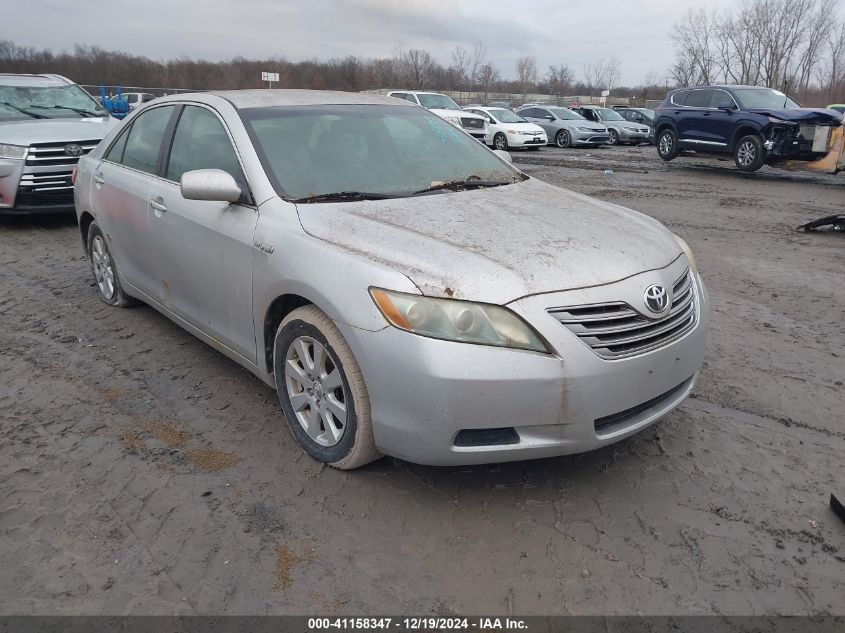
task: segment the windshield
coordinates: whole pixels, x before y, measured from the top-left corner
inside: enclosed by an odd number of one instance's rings
[[[488,111],[495,119],[502,123],[516,123],[527,122],[523,118],[510,110],[502,109],[495,109],[491,108]]]
[[[573,111],[566,108],[552,107],[548,108],[554,115],[560,119],[565,120],[585,120],[585,118],[576,112]]]
[[[741,106],[748,109],[783,109],[800,108],[799,104],[791,99],[783,93],[769,88],[733,88],[734,93]]]
[[[436,109],[461,110],[460,106],[454,101],[446,95],[434,94],[416,94],[422,106],[428,109]]]
[[[58,87],[29,87],[0,85],[0,120],[22,120],[48,118],[64,118],[99,117],[106,116],[107,112],[88,95],[83,89],[76,85],[69,85]]]
[[[287,199],[301,199],[336,193],[357,192],[399,197],[453,182],[508,184],[524,180],[523,176],[474,139],[438,117],[422,109],[399,106],[364,105],[337,106],[289,106],[245,109],[240,112],[265,169],[280,196]]]
[[[614,110],[608,108],[594,108],[595,111],[597,111],[602,121],[621,121],[625,119]]]

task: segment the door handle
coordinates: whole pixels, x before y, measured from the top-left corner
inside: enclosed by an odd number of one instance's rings
[[[705,112],[704,111],[703,116],[708,117],[712,114],[709,112]]]
[[[167,207],[163,202],[159,202],[160,198],[159,200],[150,200],[149,203],[150,207],[156,211],[163,213],[167,211]]]
[[[103,184],[105,183],[105,179],[103,177],[101,173],[96,173],[93,178],[96,184]]]

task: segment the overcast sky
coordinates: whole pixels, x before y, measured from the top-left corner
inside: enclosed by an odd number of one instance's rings
[[[705,6],[704,0],[520,0],[516,3],[481,0],[0,0],[0,39],[10,39],[19,44],[61,51],[79,43],[163,59],[182,56],[217,60],[240,56],[252,58],[279,56],[293,61],[354,55],[362,57],[390,57],[398,47],[427,49],[443,65],[451,64],[451,52],[458,43],[470,48],[479,41],[487,45],[490,60],[499,68],[503,78],[513,78],[515,59],[526,54],[536,56],[541,76],[550,64],[568,64],[581,79],[585,65],[600,57],[621,59],[622,84],[639,84],[651,70],[663,77],[672,61],[671,26],[689,9]],[[707,8],[732,7],[736,0],[706,0]]]

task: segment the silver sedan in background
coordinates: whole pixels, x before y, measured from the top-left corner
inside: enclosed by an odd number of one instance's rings
[[[602,124],[589,121],[579,114],[570,109],[554,106],[547,106],[526,104],[515,111],[527,121],[538,125],[543,128],[547,135],[549,142],[561,147],[583,146],[592,147],[609,143],[610,136],[606,127]]]
[[[507,154],[492,152],[431,112],[390,97],[322,91],[263,90],[176,95],[159,99],[136,111],[79,164],[75,187],[79,227],[101,300],[116,307],[143,301],[274,387],[293,436],[311,457],[339,468],[357,468],[384,453],[423,464],[468,464],[553,456],[598,448],[644,429],[682,402],[693,388],[702,363],[708,318],[708,299],[687,245],[655,220],[623,208],[543,183],[510,166]]]

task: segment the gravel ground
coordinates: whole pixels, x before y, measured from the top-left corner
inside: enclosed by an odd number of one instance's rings
[[[652,147],[514,153],[519,166],[538,178],[633,208],[661,220],[691,244],[713,301],[712,326],[704,372],[694,397],[657,425],[626,441],[591,454],[498,466],[435,469],[386,458],[351,474],[320,467],[297,448],[280,415],[275,394],[262,383],[149,308],[113,309],[98,302],[75,225],[65,219],[5,222],[0,232],[0,614],[340,613],[765,614],[845,613],[845,527],[827,507],[831,490],[845,495],[845,417],[842,410],[845,235],[795,233],[796,224],[843,209],[845,178],[763,171],[746,177],[727,164],[684,158],[663,166]]]

